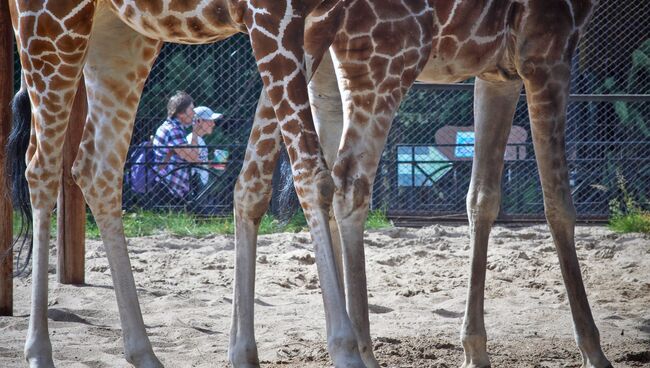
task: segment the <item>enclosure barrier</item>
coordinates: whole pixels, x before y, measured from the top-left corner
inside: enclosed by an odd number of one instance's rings
[[[643,209],[650,209],[650,63],[650,2],[601,2],[573,60],[573,76],[566,128],[566,144],[571,188],[579,220],[607,219],[611,213],[610,204],[622,196],[621,182],[627,186],[626,190]],[[189,212],[201,216],[232,215],[232,189],[243,160],[252,120],[262,84],[245,35],[236,35],[228,40],[210,45],[193,46],[165,44],[146,83],[136,118],[131,149],[150,139],[165,117],[167,99],[177,90],[184,90],[193,96],[196,105],[204,105],[224,114],[224,119],[217,122],[214,133],[205,138],[209,154],[208,160],[199,164],[182,166],[178,170],[197,170],[207,172],[208,183],[171,206],[164,203],[162,192],[137,192],[128,180],[133,169],[144,164],[129,157],[126,164],[123,203],[124,211],[152,210]],[[464,83],[445,87],[417,86],[409,91],[395,119],[382,157],[373,189],[372,208],[384,210],[390,215],[425,219],[465,218],[465,199],[470,177],[473,143],[472,84]],[[504,169],[500,220],[544,220],[543,201],[537,173],[526,104],[523,98],[517,107]],[[59,216],[81,221],[84,215],[70,216],[78,210]],[[19,75],[16,67],[14,89],[18,87]],[[83,226],[71,231],[81,237]],[[67,254],[83,255],[79,249]],[[155,166],[156,162],[148,161],[144,165]],[[64,197],[70,192],[64,188]]]

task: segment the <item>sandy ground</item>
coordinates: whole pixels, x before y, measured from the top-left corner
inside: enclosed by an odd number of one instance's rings
[[[466,226],[434,226],[421,229],[398,228],[368,232],[366,238],[367,267],[371,310],[371,327],[377,359],[385,367],[458,367],[463,361],[458,337],[465,303],[469,248]],[[166,367],[226,367],[233,270],[233,237],[217,236],[202,239],[153,236],[130,239],[130,254],[145,320],[155,351]],[[547,227],[537,225],[521,227],[495,227],[492,234],[488,264],[485,308],[489,350],[494,367],[580,367],[580,355],[573,339],[570,313],[554,248]],[[260,357],[265,367],[313,368],[331,366],[325,348],[325,322],[312,249],[307,233],[263,235],[259,241],[257,269],[256,332]],[[605,351],[616,367],[650,367],[650,237],[637,234],[617,235],[602,227],[582,226],[576,230],[577,248],[588,293]],[[125,367],[118,313],[102,242],[87,241],[86,286],[58,285],[51,273],[49,323],[57,367]],[[0,367],[25,367],[22,352],[28,320],[30,278],[15,280],[15,317],[0,317]]]

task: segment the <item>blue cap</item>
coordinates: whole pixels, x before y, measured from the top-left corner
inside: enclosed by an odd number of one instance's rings
[[[199,106],[194,108],[195,117],[198,118],[205,120],[215,120],[219,119],[223,117],[223,114],[219,113],[215,113],[214,111],[209,108],[205,106]]]

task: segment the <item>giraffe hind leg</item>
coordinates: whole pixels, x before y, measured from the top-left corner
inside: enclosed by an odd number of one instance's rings
[[[517,70],[524,82],[531,125],[531,130],[544,201],[545,214],[557,251],[561,270],[573,319],[574,332],[577,344],[582,355],[584,368],[599,368],[612,367],[601,349],[599,332],[594,321],[587,297],[576,252],[574,235],[576,219],[576,213],[572,201],[566,156],[565,133],[571,70],[571,62],[579,36],[579,30],[569,21],[570,17],[556,17],[558,21],[552,33],[538,33],[538,29],[546,27],[547,14],[542,14],[542,10],[532,9],[522,33],[526,38],[518,51]],[[545,50],[542,55],[538,50]]]
[[[137,367],[145,368],[162,366],[154,354],[144,326],[128,255],[121,214],[123,168],[128,149],[136,111],[143,85],[160,47],[160,43],[142,36],[126,26],[106,7],[99,7],[93,29],[84,74],[88,98],[88,115],[78,153],[72,170],[75,180],[81,189],[98,225],[104,242],[113,281],[122,328],[125,356],[128,361]]]
[[[33,239],[32,300],[27,338],[25,345],[25,355],[30,367],[53,367],[52,351],[47,324],[48,267],[49,232],[51,212],[56,202],[61,174],[62,147],[72,104],[76,91],[86,53],[95,5],[90,1],[79,1],[78,8],[81,20],[57,21],[63,19],[67,14],[53,2],[42,4],[23,2],[10,3],[10,10],[16,29],[16,39],[27,89],[32,107],[32,136],[27,153],[28,162],[25,173],[29,188],[33,219]],[[35,27],[36,22],[57,23],[59,28]]]
[[[336,159],[343,129],[343,113],[340,93],[332,59],[330,53],[326,51],[308,86],[311,109],[313,114],[315,127],[318,133],[319,142],[323,151],[324,157],[329,168],[333,167]],[[335,259],[340,282],[342,288],[344,279],[341,240],[333,209],[331,209],[329,215],[329,227],[332,240]]]
[[[524,81],[526,88],[534,147],[542,188],[546,218],[555,244],[573,318],[575,338],[582,355],[584,368],[599,368],[612,367],[602,350],[599,332],[594,321],[587,297],[576,252],[574,235],[576,218],[576,213],[572,201],[565,151],[565,139],[566,107],[569,91],[569,65],[556,64],[552,69],[547,65],[537,65],[533,74],[524,74]]]

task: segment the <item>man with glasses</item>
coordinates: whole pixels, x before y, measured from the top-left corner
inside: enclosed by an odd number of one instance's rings
[[[167,106],[167,118],[156,131],[153,142],[155,161],[156,182],[164,189],[160,195],[166,195],[169,204],[182,204],[181,200],[190,192],[190,167],[184,168],[183,163],[200,162],[200,149],[192,146],[198,146],[198,135],[194,134],[189,142],[186,138],[186,129],[192,126],[194,119],[194,103],[192,97],[181,91],[177,91],[169,100]]]

